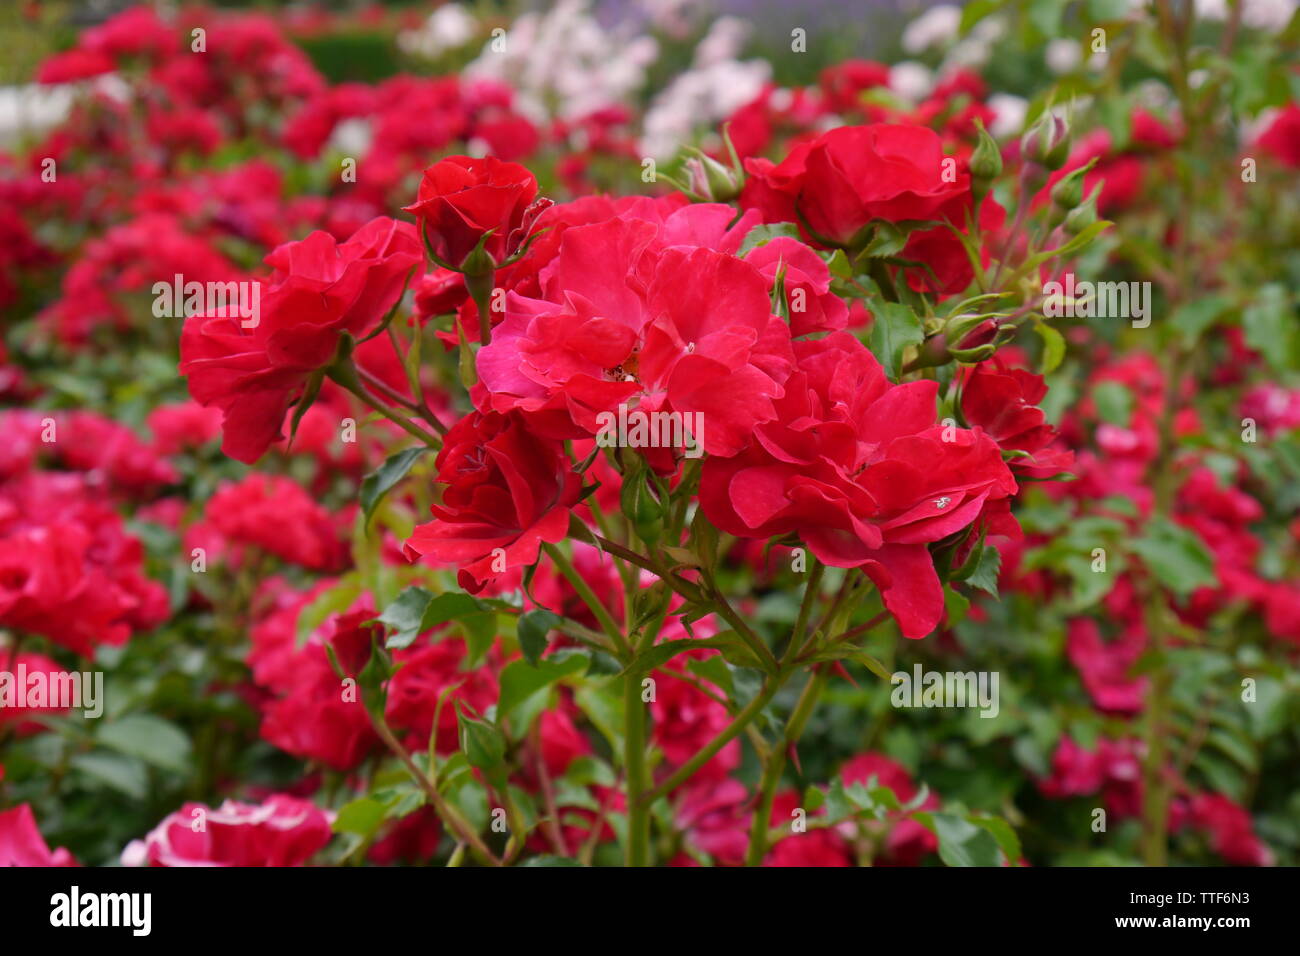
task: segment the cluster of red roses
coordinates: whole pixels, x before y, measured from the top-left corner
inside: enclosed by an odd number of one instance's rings
[[[1175,622],[1195,631],[1227,611],[1260,617],[1285,654],[1300,642],[1300,588],[1263,570],[1262,499],[1245,461],[1225,470],[1190,407],[1171,417],[1182,452],[1162,457],[1161,423],[1181,400],[1150,353],[1113,353],[1089,327],[1067,328],[1068,346],[1089,357],[1081,394],[1054,428],[1042,408],[1048,386],[1023,349],[1003,345],[1000,317],[927,328],[906,370],[875,345],[887,318],[867,306],[955,301],[993,259],[1002,267],[1033,248],[971,166],[979,131],[995,118],[975,73],[950,73],[914,108],[869,95],[890,82],[887,68],[855,61],[827,69],[815,87],[766,91],[731,117],[728,142],[739,163],[688,166],[688,191],[617,197],[590,193],[592,158],[639,159],[616,111],[542,130],[517,113],[510,89],[454,77],[329,86],[267,18],[204,15],[212,57],[186,56],[191,14],[167,24],[141,6],[93,30],[41,69],[47,83],[116,73],[143,81],[130,102],[96,90],[24,160],[0,156],[0,309],[21,302],[24,277],[64,266],[59,297],[41,303],[39,327],[60,348],[89,357],[115,334],[175,351],[192,400],[160,405],[141,417],[153,438],[91,411],[4,411],[0,471],[0,628],[44,640],[51,655],[87,657],[184,614],[227,614],[248,678],[204,689],[235,691],[257,714],[260,739],[307,766],[293,787],[242,789],[251,802],[186,803],[124,851],[124,863],[305,864],[329,843],[334,814],[311,802],[327,779],[351,788],[388,751],[446,759],[465,747],[462,719],[494,708],[520,655],[496,630],[421,621],[385,649],[391,583],[456,577],[475,610],[548,611],[564,620],[542,657],[553,661],[607,623],[641,618],[668,578],[701,595],[700,554],[651,572],[618,565],[606,536],[614,512],[669,555],[696,541],[685,519],[726,535],[725,561],[760,585],[782,576],[792,547],[873,583],[899,634],[954,650],[951,571],[996,543],[1002,588],[1048,607],[1079,587],[1052,550],[1068,525],[1102,521],[1113,536],[1145,533],[1162,473],[1173,475],[1172,521],[1210,555],[1212,576],[1169,605]],[[673,594],[656,641],[702,643],[655,667],[648,739],[677,833],[668,862],[742,864],[751,846],[756,793],[741,781],[741,742],[734,737],[696,761],[731,725],[737,709],[720,674],[692,666],[718,661],[719,617]],[[1134,671],[1152,646],[1148,572],[1136,566],[1064,622],[1064,657],[1111,735],[1087,742],[1054,728],[1036,789],[1051,800],[1094,795],[1119,819],[1142,813],[1144,743],[1136,736],[1152,682]],[[592,702],[559,685],[512,751],[509,787],[553,805],[525,849],[568,858],[618,840],[611,816],[630,812],[625,791],[597,758]],[[886,786],[906,809],[780,838],[761,856],[769,865],[854,865],[869,830],[874,863],[915,865],[937,850],[937,837],[910,814],[940,807],[899,762],[872,749],[839,766],[835,787]],[[1088,133],[1022,197],[1028,215],[1074,172],[1107,216],[1142,207],[1145,185],[1168,174],[1182,125],[1135,109],[1126,135]],[[1272,859],[1244,808],[1169,763],[1170,830],[1204,832],[1225,861],[1261,865]],[[225,142],[247,140],[306,162],[329,156],[341,125],[368,120],[362,177],[307,195],[270,159],[192,170]],[[173,324],[140,322],[149,288],[181,272],[188,281],[257,283],[259,320],[201,311]],[[602,453],[601,421],[621,408],[703,421],[701,463],[668,446]],[[365,850],[374,863],[429,861],[456,823],[424,803],[386,823]],[[229,575],[174,587],[170,604],[120,511],[172,533],[183,562]],[[0,863],[69,865],[71,854],[47,849],[29,807],[0,812]],[[1270,437],[1300,426],[1300,393],[1277,384],[1245,389],[1238,409]],[[383,486],[395,506],[372,523],[374,503],[333,505],[390,466],[389,452],[439,449],[410,482]],[[577,143],[548,177],[580,198],[551,203],[525,165],[544,145]],[[1233,327],[1215,385],[1242,388],[1261,357]],[[51,395],[0,351],[0,397],[39,408]],[[1299,110],[1288,108],[1257,143],[1293,167]],[[1040,487],[1059,523],[1012,513],[1029,484],[1068,473],[1077,479]],[[643,516],[644,487],[685,493],[678,522]],[[0,710],[0,735],[32,736],[51,707]],[[88,227],[85,244],[69,250],[34,225],[41,218]],[[768,822],[785,826],[805,797],[778,786]],[[59,672],[60,660],[25,647],[6,659],[31,671]],[[460,390],[447,362],[413,348],[425,331],[459,359]],[[225,455],[264,470],[207,472],[218,436]],[[356,692],[383,657],[382,707]],[[427,161],[475,140],[491,155]],[[1013,141],[998,160],[1021,172],[1032,162]],[[565,538],[570,569],[543,557]],[[866,258],[880,293],[856,285]],[[41,158],[58,160],[58,179],[41,180]],[[745,617],[760,603],[748,593],[735,602]],[[899,374],[943,365],[933,379]],[[1044,262],[1026,280],[1057,274]]]

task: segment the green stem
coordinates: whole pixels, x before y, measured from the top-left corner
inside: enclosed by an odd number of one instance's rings
[[[442,443],[436,436],[432,435],[386,406],[379,403],[365,390],[357,377],[355,368],[349,365],[334,365],[329,372],[330,378],[358,398],[369,407],[400,427],[409,434],[435,450],[441,449]]]
[[[828,680],[818,667],[814,669],[802,692],[779,744],[771,749],[765,762],[759,790],[759,797],[751,823],[749,848],[746,857],[746,866],[759,866],[766,855],[771,813],[776,791],[784,773],[788,753],[801,736]]]
[[[780,688],[782,681],[769,677],[758,695],[717,735],[688,761],[650,790],[642,794],[640,802],[647,806],[688,780],[723,747],[738,735],[763,709],[772,699]]]
[[[632,651],[620,627],[615,621],[610,612],[595,594],[585,580],[579,575],[566,555],[556,545],[544,543],[543,548],[589,608],[624,659],[630,660]]]
[[[630,867],[643,867],[649,864],[649,800],[643,801],[648,782],[646,759],[647,727],[645,703],[641,699],[641,672],[632,671],[624,679],[624,708],[625,758],[628,823],[625,863]]]

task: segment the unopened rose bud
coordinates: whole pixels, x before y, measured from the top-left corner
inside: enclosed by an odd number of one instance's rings
[[[637,534],[646,544],[652,545],[660,538],[662,531],[663,508],[659,501],[655,498],[647,484],[643,469],[639,467],[625,471],[620,500],[622,511],[630,519]]]
[[[708,201],[726,203],[739,196],[741,189],[737,177],[733,171],[699,150],[693,150],[694,155],[685,164],[688,175],[689,187],[694,194]]]
[[[1067,234],[1076,235],[1099,220],[1096,205],[1101,188],[1100,183],[1094,188],[1085,201],[1071,209],[1064,219],[1064,228]]]
[[[1051,198],[1055,206],[1063,210],[1073,209],[1081,203],[1083,198],[1084,178],[1096,163],[1095,158],[1086,165],[1072,171],[1058,181],[1051,191]]]
[[[941,366],[952,361],[952,356],[948,348],[948,338],[942,331],[926,338],[919,348],[916,358],[908,365],[911,370]]]
[[[948,347],[948,352],[952,358],[959,362],[970,363],[981,361],[992,355],[1006,337],[999,318],[974,315],[964,315],[953,317],[945,331],[949,343],[956,343]]]
[[[1021,141],[1022,154],[1026,160],[1037,163],[1052,171],[1059,169],[1064,163],[1069,154],[1069,133],[1068,126],[1063,118],[1050,113],[1044,113],[1025,135]]]
[[[481,242],[465,259],[461,265],[461,270],[466,277],[491,277],[497,267],[497,264]],[[471,288],[473,283],[467,283]]]
[[[982,123],[976,120],[979,136],[977,145],[970,159],[969,167],[972,178],[972,186],[976,199],[982,199],[991,188],[993,181],[1001,174],[1003,167],[1001,152],[997,143],[984,127]]]

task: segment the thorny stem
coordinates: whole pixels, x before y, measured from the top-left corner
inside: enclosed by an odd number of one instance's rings
[[[367,708],[371,724],[376,733],[393,754],[397,756],[424,792],[426,797],[437,813],[455,833],[460,843],[469,845],[481,858],[495,866],[502,866],[502,861],[495,856],[477,832],[443,798],[432,781],[415,763],[407,750],[395,737],[385,721]]]
[[[355,366],[345,365],[341,366],[335,365],[330,372],[330,376],[334,381],[360,399],[369,407],[383,416],[423,443],[436,450],[442,447],[441,440],[379,402],[366,392],[356,374]]]
[[[767,852],[768,828],[776,791],[784,771],[788,754],[796,744],[817,704],[827,680],[820,667],[814,667],[791,716],[780,742],[772,748],[765,763],[757,801],[751,823],[750,840],[746,858],[746,866],[759,866]]]
[[[425,403],[410,400],[389,386],[373,374],[358,366],[357,370],[361,379],[368,388],[378,392],[394,403],[415,413],[432,426],[441,435],[445,435],[447,431],[446,427]]]
[[[549,543],[544,543],[542,547],[555,563],[557,567],[596,617],[602,628],[613,642],[620,655],[626,659],[631,659],[632,650],[622,630],[603,603],[595,594],[587,583],[577,572],[570,561],[558,547]]]

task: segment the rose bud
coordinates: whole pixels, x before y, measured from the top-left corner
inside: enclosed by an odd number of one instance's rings
[[[996,142],[984,127],[982,122],[977,120],[978,136],[978,143],[970,158],[969,167],[972,178],[972,188],[976,198],[981,199],[988,193],[994,180],[1001,174],[1003,167],[1001,152]]]
[[[1064,231],[1074,236],[1099,220],[1096,204],[1102,187],[1099,183],[1091,192],[1086,200],[1069,211],[1064,220]]]
[[[1051,113],[1044,113],[1025,135],[1021,141],[1022,154],[1026,160],[1037,163],[1054,172],[1064,164],[1069,152],[1069,129],[1064,119]]]

